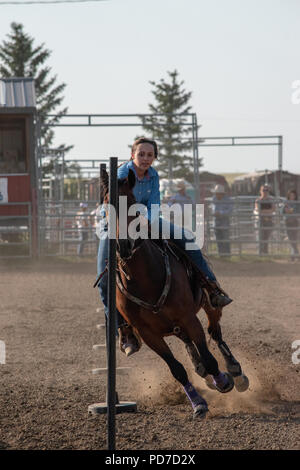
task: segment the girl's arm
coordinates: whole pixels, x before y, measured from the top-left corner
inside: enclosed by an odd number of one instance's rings
[[[154,179],[152,188],[147,204],[148,215],[147,217],[150,222],[151,223],[159,217],[160,198],[159,183],[159,178],[158,174],[157,174]],[[155,208],[150,206],[155,205]]]

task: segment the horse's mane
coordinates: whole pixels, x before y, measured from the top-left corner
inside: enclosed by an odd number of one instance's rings
[[[100,176],[100,203],[103,204],[105,196],[108,194],[109,188],[109,179],[106,170],[102,170]]]

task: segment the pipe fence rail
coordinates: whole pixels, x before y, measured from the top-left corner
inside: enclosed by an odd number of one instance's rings
[[[75,255],[82,256],[96,256],[97,252],[99,239],[96,234],[96,227],[98,220],[97,209],[98,205],[98,201],[84,201],[85,207],[80,207],[80,201],[60,201],[46,200],[39,206],[39,251],[41,256],[71,256]]]
[[[212,198],[206,198],[204,202],[204,250],[208,255],[231,256],[242,256],[246,255],[270,257],[293,257],[298,258],[298,251],[300,216],[300,202],[293,202],[294,208],[294,213],[289,214],[285,212],[287,201],[283,198],[274,198],[274,211],[268,216],[263,215],[255,210],[255,203],[256,197],[248,196],[235,196],[226,200],[227,214],[219,216],[216,215],[216,208]],[[85,201],[86,207],[83,211],[80,205],[80,201],[70,201],[66,200],[61,202],[45,200],[39,208],[39,243],[41,256],[96,256],[99,244],[96,229],[99,218],[97,213],[98,201]]]
[[[274,198],[273,203],[273,210],[266,214],[259,207],[255,209],[255,202],[258,197],[246,196],[238,196],[228,199],[223,205],[223,214],[217,215],[218,207],[210,197],[205,200],[205,249],[208,254],[213,255],[227,256],[238,255],[238,256],[247,255],[286,257],[290,256],[298,258],[299,254],[297,245],[299,241],[300,209],[300,201],[293,201],[294,208],[292,213],[287,213],[286,208],[290,206],[291,201],[287,201],[283,198]]]
[[[16,202],[11,203],[1,203],[0,206],[1,210],[0,215],[0,258],[26,258],[32,256],[32,218],[31,203],[23,202],[25,203]]]

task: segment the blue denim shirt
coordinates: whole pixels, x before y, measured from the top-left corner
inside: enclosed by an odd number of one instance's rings
[[[152,223],[159,215],[159,209],[151,210],[151,205],[154,204],[160,206],[159,176],[157,172],[154,168],[150,167],[144,177],[140,180],[137,176],[133,161],[131,160],[118,167],[118,179],[122,179],[127,177],[130,169],[134,171],[136,177],[136,181],[133,192],[137,203],[142,204],[147,208],[147,213],[146,210],[144,214]],[[107,230],[107,222],[106,215],[103,205],[100,211],[100,230]]]

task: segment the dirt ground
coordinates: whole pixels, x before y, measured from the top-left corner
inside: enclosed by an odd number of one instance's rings
[[[293,364],[291,343],[300,339],[300,265],[286,262],[227,262],[214,261],[214,269],[223,286],[235,300],[224,311],[222,321],[223,335],[251,381],[249,390],[241,394],[234,390],[225,395],[207,389],[202,379],[194,373],[182,344],[175,337],[168,340],[175,355],[187,368],[191,380],[208,402],[210,412],[204,420],[193,420],[191,407],[163,361],[144,345],[140,352],[128,358],[117,352],[117,365],[133,367],[129,372],[118,376],[117,387],[121,400],[136,400],[138,407],[137,413],[117,415],[117,449],[189,449],[299,449],[300,424],[300,365]],[[105,367],[105,349],[94,351],[92,345],[104,342],[104,332],[95,328],[97,324],[103,322],[104,317],[97,290],[92,288],[95,277],[95,261],[45,260],[38,263],[26,262],[0,263],[0,339],[6,343],[6,364],[0,364],[0,449],[106,449],[106,415],[89,416],[87,410],[89,404],[105,401],[106,377],[92,374],[91,370],[96,367]],[[224,364],[215,346],[211,344],[211,349],[224,370]],[[205,315],[200,312],[199,317],[206,327]]]

